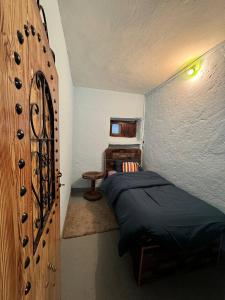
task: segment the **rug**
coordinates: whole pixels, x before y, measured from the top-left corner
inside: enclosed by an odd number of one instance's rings
[[[67,214],[64,227],[63,238],[81,237],[82,236],[109,231],[113,230],[118,229],[118,224],[116,220],[115,216],[111,208],[106,204],[105,198],[98,201],[91,202],[83,199],[79,201],[72,199],[69,203]]]

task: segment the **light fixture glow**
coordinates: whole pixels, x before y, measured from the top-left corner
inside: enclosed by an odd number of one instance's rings
[[[188,70],[187,69],[187,74],[190,76],[194,73],[194,69],[192,68]]]
[[[189,66],[185,68],[185,72],[184,72],[186,79],[197,78],[198,78],[201,73],[202,75],[202,58],[200,58],[194,61],[190,64],[189,65]]]

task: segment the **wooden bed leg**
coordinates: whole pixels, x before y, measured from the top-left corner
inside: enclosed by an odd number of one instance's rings
[[[221,259],[221,254],[223,250],[224,235],[223,232],[220,237],[220,241],[219,246],[217,259],[217,263],[218,265]]]
[[[139,266],[138,273],[137,283],[140,288],[142,281],[142,275],[143,261],[144,251],[142,246],[141,248],[141,254]]]

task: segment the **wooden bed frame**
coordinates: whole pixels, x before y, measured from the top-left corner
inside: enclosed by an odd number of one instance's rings
[[[131,256],[132,256],[134,275],[138,286],[140,286],[144,283],[153,281],[158,278],[177,272],[189,272],[196,269],[210,266],[215,265],[221,261],[223,257],[222,255],[223,235],[221,235],[221,238],[216,239],[206,246],[186,253],[181,253],[173,251],[169,251],[150,241],[141,243],[137,245],[130,249]]]
[[[125,161],[129,161],[133,159],[139,163],[141,166],[142,154],[141,149],[137,148],[107,148],[105,151],[104,164],[106,177],[109,171],[115,170],[114,169],[115,161],[118,160]]]
[[[143,283],[148,282],[171,273],[177,270],[188,271],[214,263],[218,263],[222,256],[223,238],[222,234],[220,239],[217,239],[205,247],[185,254],[167,250],[154,243],[149,236],[141,238],[139,242],[130,250],[133,262],[134,275],[139,287]],[[141,164],[142,158],[142,153],[140,149],[136,148],[107,148],[105,151],[105,173],[107,177],[108,171],[114,170],[115,160],[129,161],[133,159]]]

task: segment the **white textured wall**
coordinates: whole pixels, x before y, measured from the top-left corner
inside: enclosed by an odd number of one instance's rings
[[[83,172],[93,170],[103,170],[103,155],[104,151],[108,146],[110,139],[109,135],[110,129],[110,117],[143,118],[144,112],[144,96],[139,94],[134,94],[117,92],[106,90],[102,90],[79,87],[74,87],[75,97],[74,105],[73,140],[73,151],[72,174],[72,182],[74,187],[85,187],[90,186],[90,182],[81,179]]]
[[[61,188],[61,232],[64,223],[71,187],[71,173],[72,151],[72,110],[74,93],[73,95],[73,87],[65,40],[61,20],[58,4],[58,0],[42,0],[41,3],[45,10],[47,19],[49,34],[50,44],[56,55],[56,65],[59,76],[59,123],[60,145],[60,168],[63,175],[60,181],[66,185]]]
[[[201,78],[185,80],[181,75],[157,89],[147,96],[146,101],[145,128],[144,161],[147,168],[156,171],[182,188],[205,200],[220,206],[225,207],[225,43],[213,49],[204,56],[203,69],[203,73]]]
[[[186,61],[187,57],[195,57],[202,54],[225,39],[225,0],[219,0],[59,0],[60,8],[68,46],[73,80],[77,85],[100,89],[107,89],[120,91],[142,93],[155,87],[168,78]]]

